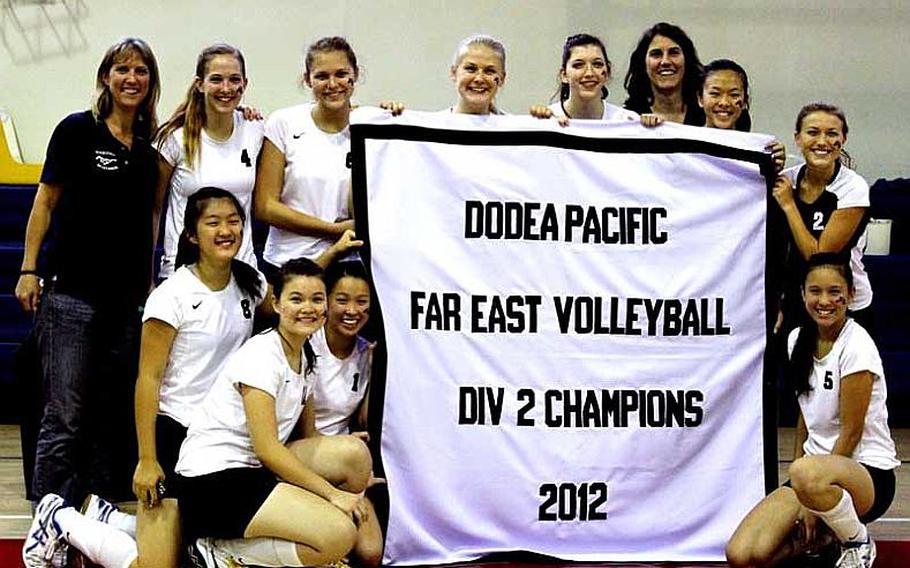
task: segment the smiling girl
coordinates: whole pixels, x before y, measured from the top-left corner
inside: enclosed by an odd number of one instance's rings
[[[313,389],[314,397],[315,425],[318,432],[324,435],[344,435],[353,433],[362,439],[367,440],[368,407],[373,346],[359,334],[370,319],[371,291],[365,269],[359,260],[335,262],[327,268],[325,279],[328,293],[326,325],[313,335],[311,341],[317,360]],[[369,500],[364,503],[370,514],[359,528],[357,541],[352,552],[361,566],[378,566],[381,560],[383,545],[381,528]]]
[[[325,37],[309,46],[305,58],[304,84],[312,90],[313,102],[275,111],[265,125],[265,141],[256,182],[254,205],[257,218],[271,225],[263,256],[269,266],[263,267],[266,274],[274,273],[280,265],[293,258],[302,257],[315,259],[348,230],[354,227],[348,199],[350,172],[346,164],[351,142],[349,127],[352,95],[359,76],[357,57],[347,41],[340,37]]]
[[[506,54],[504,45],[498,40],[490,36],[482,34],[476,34],[464,38],[457,46],[450,69],[450,77],[455,85],[458,96],[457,103],[448,110],[455,113],[479,115],[504,114],[495,106],[495,97],[506,80]]]
[[[246,221],[238,258],[255,268],[256,262],[252,244],[250,211],[257,159],[263,141],[263,127],[261,121],[246,121],[237,110],[248,84],[244,57],[238,48],[225,44],[214,44],[204,49],[197,58],[195,76],[183,101],[157,134],[159,154],[159,182],[157,191],[155,229],[165,194],[169,197],[165,222],[164,249],[158,278],[167,278],[174,273],[178,241],[183,229],[182,218],[188,196],[203,186],[221,187],[233,193],[241,203]]]
[[[805,160],[805,164],[784,170],[778,178],[773,191],[773,195],[784,213],[790,230],[791,243],[787,273],[789,281],[785,294],[784,313],[784,330],[792,329],[802,311],[799,305],[799,274],[803,273],[806,261],[817,252],[842,252],[849,255],[856,289],[849,305],[852,317],[873,334],[874,320],[871,307],[872,289],[862,261],[865,244],[865,230],[870,202],[869,187],[865,180],[842,163],[841,158],[848,131],[846,116],[838,107],[825,103],[813,103],[803,107],[797,115],[795,141]]]
[[[705,114],[705,127],[746,132],[750,131],[752,122],[749,112],[750,98],[748,76],[743,68],[734,61],[726,59],[717,59],[704,66],[704,81],[698,92],[698,102]],[[774,140],[765,147],[772,155],[775,167],[779,171],[783,168],[786,158],[784,145],[778,140]]]
[[[606,84],[611,78],[612,64],[608,57],[603,42],[595,36],[585,33],[568,36],[563,47],[561,64],[558,72],[559,86],[556,96],[558,100],[548,106],[532,106],[529,113],[538,118],[547,118],[552,116],[568,119],[586,119],[639,121],[639,115],[605,101],[608,94]]]
[[[196,538],[195,553],[206,557],[206,565],[215,565],[212,556],[229,554],[240,563],[275,566],[323,565],[340,559],[351,550],[357,537],[357,528],[369,514],[361,493],[370,485],[372,464],[365,443],[352,436],[313,437],[315,429],[312,376],[316,358],[308,340],[325,322],[326,292],[321,269],[309,259],[296,259],[284,264],[273,282],[272,304],[279,317],[278,327],[251,338],[230,357],[192,422],[177,464],[179,496],[184,529],[189,538]],[[287,443],[295,429],[304,439]]]
[[[769,566],[815,545],[819,518],[841,543],[841,556],[836,565],[840,568],[869,568],[875,559],[875,545],[869,536],[865,525],[884,514],[893,500],[895,489],[894,468],[899,465],[887,422],[887,389],[880,356],[868,332],[848,316],[848,308],[855,290],[850,264],[843,256],[823,252],[810,257],[801,290],[803,306],[809,318],[804,325],[790,334],[788,343],[790,356],[785,376],[796,393],[800,408],[796,439],[795,459],[790,468],[790,481],[763,499],[742,521],[727,546],[728,563],[735,568]]]

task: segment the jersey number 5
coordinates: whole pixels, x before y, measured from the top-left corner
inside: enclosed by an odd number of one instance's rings
[[[833,374],[830,370],[826,372],[823,381],[823,388],[827,390],[833,390]]]

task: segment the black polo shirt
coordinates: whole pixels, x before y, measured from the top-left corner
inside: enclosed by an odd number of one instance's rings
[[[70,114],[58,124],[48,145],[41,181],[63,188],[60,199],[54,211],[49,266],[57,291],[79,297],[97,305],[138,305],[144,302],[151,278],[151,242],[152,214],[157,176],[157,155],[150,144],[148,135],[135,135],[131,150],[113,136],[103,121],[96,121],[90,111]]]

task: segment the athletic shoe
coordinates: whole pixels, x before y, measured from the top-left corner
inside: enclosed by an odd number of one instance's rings
[[[876,557],[876,546],[870,535],[865,541],[853,542],[847,542],[842,545],[842,553],[836,564],[836,568],[871,568]]]
[[[194,568],[239,568],[247,565],[238,561],[229,553],[214,543],[213,539],[209,538],[198,538],[195,543],[188,546],[188,556]]]
[[[63,568],[67,564],[68,545],[64,539],[61,528],[55,519],[55,514],[60,508],[65,506],[63,498],[55,494],[49,493],[42,498],[36,508],[32,524],[26,537],[22,552],[23,563],[28,568]]]
[[[106,524],[112,512],[120,510],[117,506],[94,494],[89,494],[85,499],[80,509],[81,514],[89,518]]]

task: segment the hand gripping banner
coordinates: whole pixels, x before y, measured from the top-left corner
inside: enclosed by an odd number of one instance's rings
[[[637,124],[575,121],[568,128],[526,117],[480,117],[407,111],[395,119],[365,110],[356,112],[352,133],[353,178],[358,236],[367,240],[363,256],[373,279],[384,328],[385,380],[377,380],[370,412],[381,412],[381,465],[387,478],[390,504],[384,561],[395,566],[466,561],[494,552],[522,550],[583,561],[717,561],[738,522],[776,480],[774,418],[764,380],[768,314],[767,256],[768,156],[762,150],[769,137],[668,124],[649,130]]]

